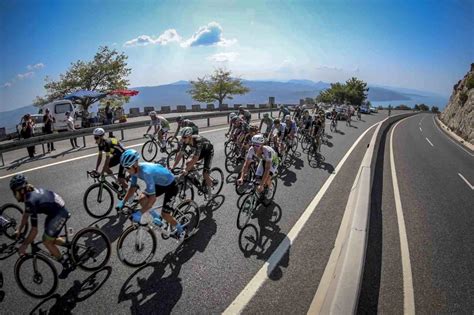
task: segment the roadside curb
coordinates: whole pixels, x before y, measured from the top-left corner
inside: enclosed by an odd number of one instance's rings
[[[468,142],[449,129],[438,117],[439,116],[435,115],[434,119],[439,128],[449,137],[453,140],[460,145],[461,145],[466,149],[472,153],[474,153],[474,145]]]
[[[415,113],[405,113],[387,118],[379,123],[372,137],[360,166],[350,193],[343,218],[339,229],[335,244],[314,298],[307,314],[353,314],[357,312],[360,290],[362,285],[368,237],[373,176],[377,154],[384,131],[397,121],[417,114]]]

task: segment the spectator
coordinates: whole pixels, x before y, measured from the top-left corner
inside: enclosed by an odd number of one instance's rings
[[[20,132],[21,137],[25,139],[31,138],[33,135],[33,127],[31,117],[28,113],[24,117],[24,121],[22,124],[22,128]],[[27,151],[30,158],[33,158],[35,153],[35,147],[33,146],[29,146],[28,148],[27,146]]]
[[[65,113],[66,117],[66,122],[68,131],[75,131],[74,122],[73,116],[72,118],[69,111]],[[70,141],[73,149],[79,147],[77,144],[77,138],[70,138]]]
[[[110,101],[107,101],[105,109],[105,114],[106,118],[104,122],[104,125],[112,124],[113,122],[113,115],[112,108],[110,106]]]
[[[54,118],[51,116],[50,111],[47,107],[43,116],[43,120],[44,124],[43,132],[46,134],[52,134],[53,132],[53,128]],[[55,150],[53,141],[49,143],[47,143],[48,153]]]

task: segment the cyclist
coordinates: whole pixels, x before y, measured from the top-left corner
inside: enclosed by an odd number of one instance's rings
[[[240,123],[240,118],[236,113],[232,112],[229,115],[229,128],[226,134],[225,135],[226,137],[234,134],[235,130],[237,127],[238,123]]]
[[[21,222],[15,233],[18,237],[30,218],[31,226],[30,232],[19,248],[18,251],[20,255],[24,255],[29,244],[33,242],[38,232],[38,214],[45,214],[44,230],[42,238],[44,245],[53,257],[62,264],[63,269],[59,277],[63,280],[70,271],[71,267],[67,258],[63,256],[56,245],[63,245],[65,240],[58,237],[65,223],[70,216],[69,212],[65,207],[65,203],[62,197],[51,191],[44,189],[35,187],[28,183],[27,178],[22,174],[16,174],[10,181],[10,187],[17,201],[25,203],[25,210],[22,216]]]
[[[271,129],[273,124],[273,118],[270,117],[269,113],[264,113],[260,123],[259,130],[259,132],[263,133],[266,138],[270,132]],[[264,123],[266,126],[265,132],[262,132],[262,127]]]
[[[241,105],[239,108],[239,116],[240,114],[242,118],[248,123],[250,123],[251,119],[251,112],[249,110],[245,110]]]
[[[252,137],[257,134],[258,131],[259,133],[259,127],[255,125],[249,125],[249,127],[248,131],[244,136],[242,142],[242,147],[241,154],[242,158],[246,155],[244,154],[248,152]]]
[[[282,145],[281,140],[282,140],[285,133],[286,128],[286,124],[280,122],[280,119],[276,118],[278,119],[275,119],[269,136],[273,143],[273,146],[280,157],[281,157],[281,151],[282,153],[280,146]]]
[[[300,121],[298,120],[302,117],[301,116],[303,110],[302,106],[298,105],[295,108],[295,110],[293,114],[293,119],[296,121]]]
[[[304,111],[304,112],[300,122],[300,128],[302,128],[306,132],[310,129],[312,121],[312,118],[308,110]]]
[[[114,178],[113,186],[117,189],[121,186],[124,191],[128,188],[127,183],[125,179],[125,172],[124,168],[120,164],[120,160],[121,156],[125,150],[121,143],[115,137],[104,138],[105,132],[104,128],[97,128],[93,130],[93,135],[99,150],[95,171],[97,174],[100,164],[101,166],[103,152],[105,152],[106,158],[101,172],[100,173],[101,175],[106,173]],[[118,180],[115,177],[111,168],[117,166],[115,165],[119,165]]]
[[[151,111],[149,114],[149,116],[151,120],[150,125],[145,134],[145,135],[149,133],[150,130],[153,126],[154,130],[153,136],[155,136],[159,131],[161,127],[161,122],[157,115],[155,111]]]
[[[279,163],[279,159],[275,151],[270,146],[264,145],[265,141],[265,137],[261,134],[257,134],[252,137],[251,141],[252,145],[247,154],[240,178],[238,180],[238,185],[242,185],[244,179],[247,173],[248,168],[256,156],[260,160],[256,172],[256,176],[262,179],[256,190],[260,193],[266,188],[268,188],[267,193],[267,199],[270,199],[273,194],[272,177],[276,172]]]
[[[285,105],[281,105],[280,110],[278,116],[279,119],[280,117],[280,116],[283,112],[283,117],[287,116],[285,115],[290,115],[290,111],[289,110]]]
[[[173,166],[171,167],[174,169],[182,159],[188,146],[191,150],[191,159],[186,164],[183,175],[185,175],[192,170],[199,161],[203,160],[203,176],[205,180],[206,187],[207,199],[212,199],[212,189],[211,191],[212,182],[209,174],[211,167],[214,154],[214,149],[212,143],[207,139],[201,136],[192,134],[192,128],[188,127],[184,127],[181,132],[181,140],[178,147],[179,151]]]
[[[173,209],[175,198],[178,193],[178,188],[173,174],[166,168],[159,164],[142,162],[138,162],[140,158],[140,154],[136,150],[128,149],[123,154],[121,158],[120,163],[128,172],[131,176],[131,185],[123,199],[118,204],[119,209],[123,207],[128,199],[133,197],[138,187],[137,182],[139,178],[145,182],[147,188],[141,194],[139,198],[139,203],[141,206],[141,210],[137,211],[132,214],[133,221],[140,222],[142,215],[151,209],[159,196],[164,195],[162,214],[163,218],[174,228],[174,236],[180,240],[184,240],[185,232],[183,226],[177,222],[173,215]]]
[[[295,121],[293,120],[292,119],[290,115],[286,115],[285,118],[285,130],[284,135],[282,140],[286,140],[292,141],[296,133],[297,128],[296,125]]]
[[[317,145],[318,149],[319,148],[321,141],[321,135],[323,127],[322,119],[318,116],[315,116],[315,119],[313,120],[310,133],[313,139],[313,141],[316,141]]]
[[[183,116],[179,116],[177,119],[178,127],[175,133],[175,137],[176,136],[178,135],[181,128],[186,127],[191,127],[193,131],[193,135],[198,135],[199,131],[199,129],[197,125],[195,123],[188,119],[184,119]]]
[[[169,131],[170,127],[169,121],[165,118],[162,116],[158,116],[155,111],[151,111],[149,115],[151,116],[152,122],[145,135],[143,136],[146,136],[153,125],[155,127],[155,131],[153,135],[154,137],[157,133],[158,135],[158,140],[160,144],[160,151],[165,153],[166,149],[166,143],[163,138],[165,134]]]

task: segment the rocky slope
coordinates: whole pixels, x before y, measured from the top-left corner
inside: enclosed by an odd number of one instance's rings
[[[464,78],[454,85],[453,91],[446,109],[442,112],[440,117],[443,122],[453,131],[464,139],[474,145],[474,63],[472,63],[470,70],[464,77]]]

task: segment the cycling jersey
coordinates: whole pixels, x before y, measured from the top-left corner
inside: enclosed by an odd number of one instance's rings
[[[180,124],[180,127],[191,127],[193,131],[192,135],[197,135],[199,130],[197,125],[192,121],[188,119],[184,119]]]
[[[179,144],[180,148],[179,147],[180,152],[185,153],[188,146],[191,150],[191,154],[194,156],[198,156],[198,160],[204,159],[204,163],[203,168],[204,171],[209,171],[211,167],[214,152],[212,143],[207,139],[201,136],[197,135],[192,136],[193,139],[192,144]]]
[[[58,216],[62,216],[69,215],[68,211],[65,208],[65,203],[62,197],[55,193],[51,191],[39,188],[35,188],[34,190],[26,193],[25,202],[25,213],[29,214],[32,226],[37,228],[38,218],[38,214],[46,214],[48,218],[52,218]]]
[[[281,108],[279,112],[279,117],[281,113],[283,113],[283,117],[290,114],[290,112],[288,108],[284,107],[285,108]]]
[[[173,174],[166,168],[159,164],[142,162],[143,163],[139,163],[139,172],[131,176],[130,182],[132,187],[137,187],[138,178],[142,179],[145,182],[146,186],[144,193],[148,195],[156,195],[156,186],[168,186],[172,184],[175,179]]]
[[[160,121],[160,123],[163,129],[167,129],[167,131],[170,127],[169,121],[165,118],[162,116],[157,116]]]
[[[319,132],[322,126],[322,125],[321,121],[317,120],[316,120],[312,122],[313,131],[313,135],[315,135],[316,136]]]
[[[151,125],[154,126],[161,126],[161,122],[159,118],[157,117],[153,118],[151,120]]]
[[[266,124],[267,125],[272,126],[273,124],[273,119],[270,117],[266,117],[268,118],[262,118],[261,122]]]
[[[275,173],[279,163],[279,159],[277,154],[274,150],[274,149],[269,146],[264,145],[262,148],[262,153],[260,158],[257,155],[253,146],[250,148],[247,154],[246,159],[251,161],[256,157],[260,159],[261,159],[261,160],[258,166],[256,173],[257,176],[262,176],[263,174],[263,162],[271,162],[271,166],[270,173],[273,174]]]
[[[277,130],[278,132],[278,136],[279,136],[284,133],[286,128],[286,124],[284,123],[280,123],[279,127],[277,128],[274,123],[272,126],[271,132],[273,133],[274,130]]]
[[[105,152],[107,156],[115,155],[120,156],[125,150],[119,140],[115,138],[107,138],[109,139],[105,139],[99,143],[98,148],[100,152]]]
[[[285,128],[288,134],[289,131],[296,131],[296,125],[295,121],[291,120],[291,122],[290,123],[286,122],[285,124],[286,124]]]
[[[306,116],[308,117],[303,116],[302,121],[302,127],[303,125],[305,129],[309,129],[311,125],[312,121],[312,120],[311,116]]]
[[[251,119],[251,112],[247,110],[243,110],[243,111],[242,115],[246,122],[249,123]]]

